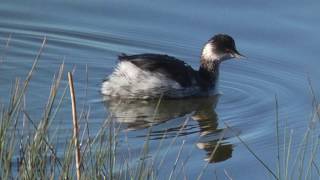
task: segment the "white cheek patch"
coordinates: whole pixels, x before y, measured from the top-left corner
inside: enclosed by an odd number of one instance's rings
[[[230,59],[235,58],[235,56],[229,53],[218,54],[214,53],[215,46],[213,45],[209,42],[210,43],[207,43],[204,47],[202,51],[202,56],[201,54],[202,59],[208,62],[219,61],[224,61]]]
[[[210,61],[214,61],[219,59],[219,56],[213,52],[214,47],[211,43],[207,43],[204,47],[202,51],[202,59],[204,59]]]

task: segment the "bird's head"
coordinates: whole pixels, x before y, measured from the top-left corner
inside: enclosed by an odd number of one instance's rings
[[[240,59],[246,57],[241,54],[240,54],[236,48],[235,42],[233,38],[230,36],[226,34],[218,34],[209,39],[209,40],[205,45],[202,51],[201,60],[204,61],[221,61],[219,62],[226,60],[234,58]]]

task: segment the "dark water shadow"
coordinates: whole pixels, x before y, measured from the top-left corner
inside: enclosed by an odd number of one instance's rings
[[[159,140],[163,138],[172,138],[177,136],[187,136],[193,134],[199,134],[199,140],[195,143],[196,147],[206,152],[206,157],[203,159],[211,163],[220,162],[231,158],[233,149],[233,145],[227,142],[227,139],[231,137],[232,133],[226,128],[218,128],[218,116],[215,109],[219,99],[219,96],[211,96],[213,97],[200,98],[178,99],[146,100],[129,100],[104,98],[105,105],[109,113],[117,123],[121,124],[122,128],[129,131],[137,131],[152,127],[151,131],[139,137],[144,137],[149,136],[151,140]],[[178,125],[174,124],[170,126],[170,121],[179,118],[184,119],[188,119],[186,124],[183,123]],[[155,128],[161,125],[165,128]],[[211,155],[215,148],[216,148],[214,155]],[[182,127],[184,131],[180,131]]]

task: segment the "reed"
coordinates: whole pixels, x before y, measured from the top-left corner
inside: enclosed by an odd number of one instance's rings
[[[76,99],[74,87],[73,78],[71,73],[69,71],[68,73],[68,77],[70,92],[72,108],[72,114],[73,120],[72,118],[73,126],[73,137],[75,148],[76,169],[77,179],[79,180],[81,176],[80,169],[80,150],[78,136],[79,131],[77,115],[76,104]]]

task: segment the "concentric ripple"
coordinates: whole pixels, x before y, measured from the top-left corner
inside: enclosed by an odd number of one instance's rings
[[[34,86],[41,89],[49,85],[49,81],[59,64],[64,61],[68,65],[77,65],[77,71],[80,77],[78,87],[84,89],[85,85],[84,78],[79,74],[84,73],[86,64],[93,70],[92,81],[88,82],[89,93],[89,97],[93,103],[99,101],[100,97],[98,90],[102,80],[107,74],[111,72],[116,62],[116,55],[122,52],[159,52],[172,51],[179,52],[191,47],[183,46],[176,46],[177,42],[155,41],[150,42],[146,39],[139,39],[120,34],[78,31],[65,29],[62,27],[42,27],[38,25],[32,25],[8,23],[4,23],[0,30],[1,34],[0,41],[3,46],[3,52],[5,61],[3,71],[9,70],[13,76],[4,77],[4,81],[8,81],[17,74],[22,76],[28,69],[35,56],[44,37],[48,39],[42,62],[40,62],[39,69],[40,76]],[[290,61],[285,59],[277,59],[248,54],[250,58],[240,61],[230,61],[224,64],[221,71],[220,89],[223,94],[219,103],[217,111],[220,121],[225,121],[240,129],[243,135],[252,140],[261,138],[268,135],[273,134],[272,127],[275,109],[275,97],[277,97],[281,105],[279,111],[287,114],[287,118],[299,116],[299,111],[307,111],[301,108],[300,101],[305,101],[305,97],[298,96],[306,92],[306,78],[301,73],[296,71],[297,67],[292,63],[290,67],[282,66],[281,62]],[[196,67],[198,63],[194,57],[197,57],[196,52],[191,52],[191,58],[185,58],[186,61]],[[14,73],[10,71],[16,67],[23,68],[23,70]],[[9,39],[9,48],[4,47]],[[85,97],[80,92],[80,97]],[[181,54],[182,57],[189,56]],[[36,91],[31,93],[38,94]]]

